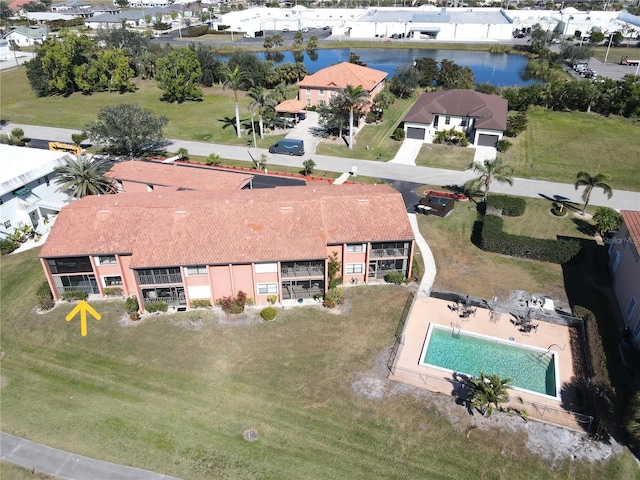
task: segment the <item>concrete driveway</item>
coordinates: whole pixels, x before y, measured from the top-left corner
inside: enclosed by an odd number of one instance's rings
[[[306,154],[314,154],[317,147],[324,135],[324,129],[321,128],[319,122],[319,114],[316,112],[310,111],[306,113],[306,118],[295,125],[286,136],[286,138],[303,140]]]

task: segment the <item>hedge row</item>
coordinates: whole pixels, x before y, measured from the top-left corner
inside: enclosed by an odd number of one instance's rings
[[[168,305],[166,301],[158,300],[152,300],[144,303],[144,307],[146,311],[150,313],[159,312],[167,312],[168,308]]]
[[[514,235],[503,232],[503,219],[496,216],[488,215],[483,217],[480,238],[480,248],[486,251],[547,262],[562,264],[572,260],[581,251],[581,243],[577,240],[559,240],[543,239]]]
[[[524,214],[526,207],[526,199],[519,197],[504,195],[497,195],[489,194],[487,201],[487,206],[502,210],[503,215],[513,217],[520,216]]]
[[[38,307],[42,310],[49,310],[53,308],[54,304],[53,295],[50,289],[48,282],[44,281],[39,287],[36,293]]]
[[[613,391],[608,369],[606,356],[599,331],[596,317],[592,311],[577,304],[573,309],[574,316],[584,319],[585,332],[590,355],[592,374],[593,376],[592,381],[600,386]]]

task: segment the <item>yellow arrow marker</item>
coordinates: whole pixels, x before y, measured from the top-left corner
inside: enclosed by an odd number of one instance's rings
[[[81,329],[81,335],[86,337],[87,333],[87,311],[97,320],[101,320],[101,315],[92,307],[85,301],[81,300],[78,304],[66,317],[66,321],[71,321],[75,317],[78,312],[80,313]]]

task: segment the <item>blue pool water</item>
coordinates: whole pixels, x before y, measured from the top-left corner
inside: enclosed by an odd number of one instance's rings
[[[474,376],[478,376],[481,371],[487,374],[496,374],[503,378],[512,378],[512,386],[555,397],[557,393],[555,363],[555,357],[544,352],[510,344],[488,337],[480,337],[463,333],[453,335],[450,329],[431,325],[427,346],[422,359],[423,363]]]

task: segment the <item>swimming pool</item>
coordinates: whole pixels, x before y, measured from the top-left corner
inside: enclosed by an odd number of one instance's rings
[[[452,329],[431,323],[421,356],[421,363],[427,365],[477,377],[481,371],[487,374],[496,374],[503,378],[512,378],[511,386],[539,394],[559,398],[559,389],[557,382],[559,377],[557,360],[554,353],[537,348],[471,333],[457,330],[453,333]]]

